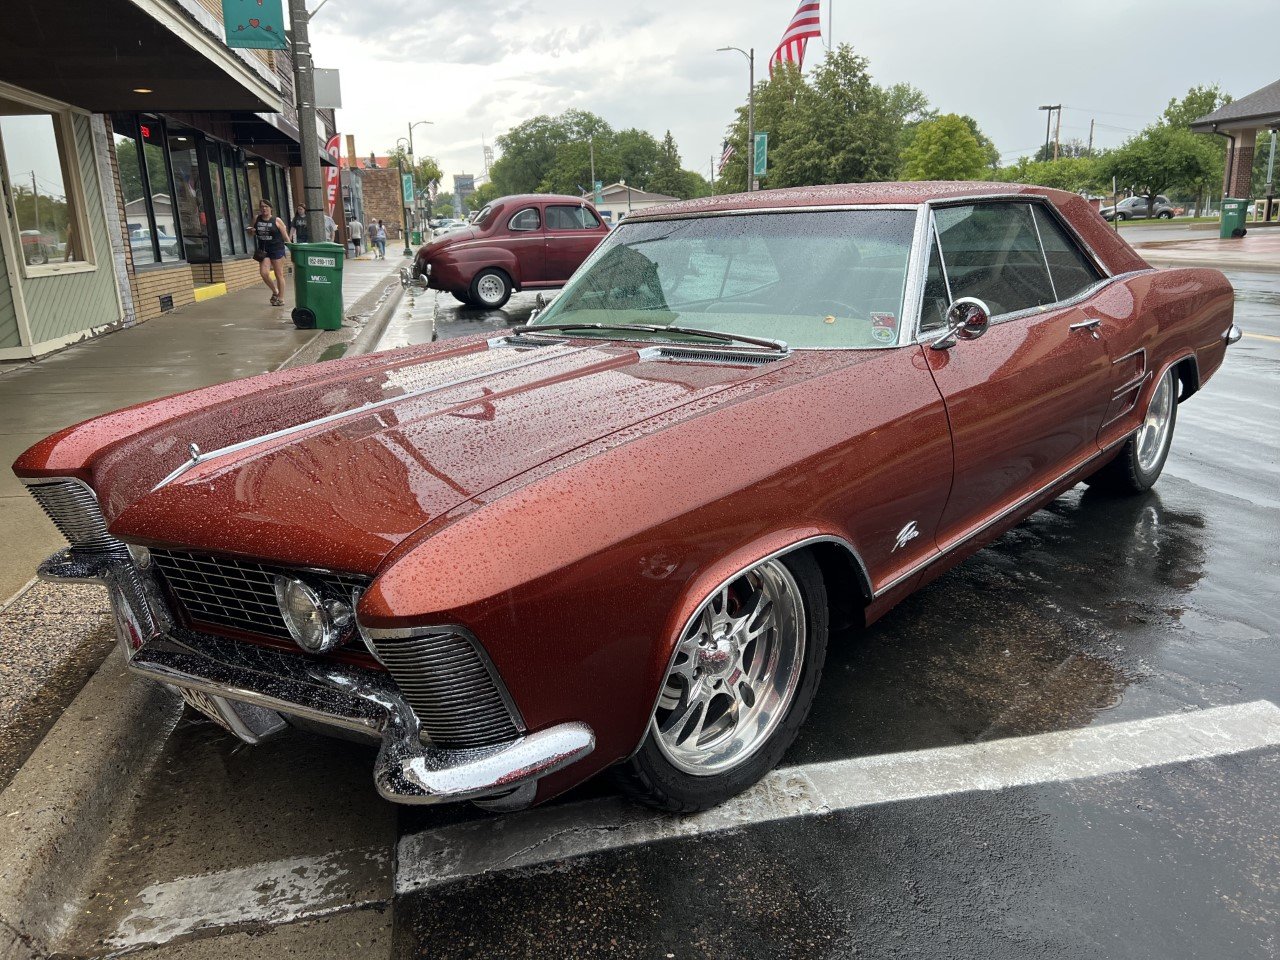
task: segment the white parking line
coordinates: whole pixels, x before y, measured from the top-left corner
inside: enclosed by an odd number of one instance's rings
[[[688,817],[672,817],[614,798],[540,808],[518,815],[450,825],[403,837],[399,843],[396,894],[430,889],[466,877],[530,866],[666,839],[725,831],[762,823],[926,797],[974,791],[995,791],[1014,787],[1111,775],[1280,745],[1280,707],[1266,700],[1074,730],[959,746],[818,763],[775,771],[750,791],[714,809]]]

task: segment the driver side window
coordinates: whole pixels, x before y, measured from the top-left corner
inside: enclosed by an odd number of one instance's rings
[[[1035,227],[1030,204],[1017,202],[990,202],[938,209],[935,215],[938,239],[952,298],[975,297],[987,303],[993,317],[1052,303],[1057,299]]]

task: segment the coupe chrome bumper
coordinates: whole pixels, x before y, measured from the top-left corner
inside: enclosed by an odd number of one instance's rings
[[[488,747],[463,750],[442,749],[423,740],[419,721],[388,674],[195,632],[173,623],[151,579],[120,555],[87,556],[66,549],[46,560],[39,570],[42,579],[106,584],[111,597],[119,637],[133,672],[186,692],[188,701],[252,744],[280,728],[280,714],[364,734],[382,740],[374,771],[375,786],[384,798],[401,803],[424,804],[485,799],[496,807],[519,807],[532,801],[538,779],[588,755],[596,744],[592,730],[584,723],[568,722]]]

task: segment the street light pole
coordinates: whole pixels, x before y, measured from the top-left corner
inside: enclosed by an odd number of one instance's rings
[[[316,114],[314,72],[309,37],[309,15],[305,0],[289,0],[292,40],[292,50],[299,130],[308,236],[314,239],[325,237],[323,197]]]
[[[1049,159],[1049,147],[1051,134],[1053,115],[1053,111],[1060,111],[1062,105],[1041,105],[1038,109],[1046,112],[1046,132],[1043,155],[1045,160]]]
[[[403,184],[404,170],[403,161],[404,153],[397,155],[397,165],[400,176],[399,187],[401,192],[402,208],[402,224],[404,244],[403,254],[406,258],[412,256],[409,240],[409,226],[408,207],[404,200],[403,191]],[[397,146],[404,142],[408,147],[409,141],[404,138],[398,138]]]
[[[421,125],[434,125],[432,121],[420,121],[408,123],[408,131],[410,170],[411,174],[416,174],[416,163],[413,139],[413,131],[416,126]],[[415,196],[414,221],[421,229],[420,218],[420,214],[418,206],[418,195],[416,191],[416,178],[415,180]]]
[[[717,49],[717,52],[735,51],[741,53],[749,62],[749,85],[747,155],[747,193],[753,190],[755,162],[754,164],[754,47],[747,51],[737,47],[728,46]]]

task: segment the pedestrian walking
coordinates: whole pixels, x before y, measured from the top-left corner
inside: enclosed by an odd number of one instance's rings
[[[347,225],[348,235],[353,246],[354,257],[359,257],[361,254],[362,243],[364,236],[364,226],[358,219],[352,216]]]
[[[365,236],[367,240],[367,246],[370,252],[377,258],[376,237],[376,220],[371,219],[365,229]]]
[[[309,242],[309,233],[307,224],[305,204],[298,204],[295,209],[295,215],[291,222],[291,242],[296,243],[304,243]]]
[[[330,214],[326,213],[324,220],[324,226],[327,241],[331,243],[334,242],[337,227],[336,223]]]
[[[259,216],[246,230],[253,234],[256,246],[253,257],[260,264],[260,275],[272,293],[271,306],[284,306],[283,296],[285,277],[286,240],[288,231],[283,221],[275,215],[271,203],[264,199],[259,203]]]
[[[376,226],[375,240],[379,253],[379,259],[385,259],[387,235],[383,221],[379,219]]]

